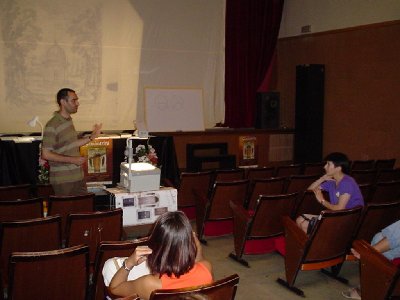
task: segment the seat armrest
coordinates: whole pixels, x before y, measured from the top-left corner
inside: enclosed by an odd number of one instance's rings
[[[380,253],[367,242],[364,240],[355,240],[353,243],[353,247],[360,255],[362,261],[363,261],[363,257],[368,257],[369,259],[373,259],[376,263],[376,264],[381,266],[383,268],[387,268],[396,271],[397,268],[393,263]]]
[[[361,299],[387,299],[390,293],[397,293],[397,287],[392,285],[396,285],[399,270],[393,263],[380,253],[364,240],[357,240],[352,243],[354,248],[360,255],[360,273],[361,295]],[[393,287],[395,290],[391,290]],[[379,274],[379,276],[375,275]]]
[[[245,228],[252,218],[252,216],[241,204],[234,201],[230,201],[229,204],[232,210],[233,217],[233,221],[237,224],[242,227],[243,225]]]
[[[234,217],[246,222],[250,220],[254,214],[254,212],[252,213],[244,208],[241,204],[234,201],[230,201],[230,206],[232,210]]]

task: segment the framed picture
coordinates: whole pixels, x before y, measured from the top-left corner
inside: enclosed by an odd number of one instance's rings
[[[240,153],[239,160],[239,165],[242,166],[250,166],[257,165],[258,159],[257,154],[258,156],[257,139],[255,136],[240,136],[239,139],[239,149]]]
[[[87,158],[85,162],[82,166],[85,174],[86,181],[89,183],[93,183],[93,182],[105,184],[111,184],[113,176],[113,156],[112,152],[113,140],[109,138],[98,138],[83,146],[79,148],[81,155]]]

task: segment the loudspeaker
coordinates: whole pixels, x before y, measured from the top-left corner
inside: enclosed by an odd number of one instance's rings
[[[278,92],[268,92],[264,93],[256,93],[256,109],[255,128],[262,129],[278,129],[280,126],[280,98]]]
[[[323,131],[324,97],[324,87],[325,69],[324,65],[314,64],[309,65],[302,65],[296,66],[296,92],[295,115],[295,128],[294,151],[294,160],[297,163],[312,162],[318,162],[322,161],[323,147]]]

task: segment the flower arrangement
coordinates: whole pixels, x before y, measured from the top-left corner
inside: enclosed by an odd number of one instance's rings
[[[48,161],[41,158],[41,156],[39,156],[39,167],[38,182],[41,184],[45,184],[49,183],[49,171],[50,167]]]
[[[135,155],[137,162],[144,162],[149,163],[155,166],[157,166],[158,162],[158,157],[156,152],[152,145],[148,144],[147,147],[144,145],[141,144],[137,146],[136,149]]]
[[[45,160],[41,157],[42,143],[40,143],[39,145],[39,149],[38,168],[38,183],[41,184],[48,184],[49,182],[49,176],[50,166],[47,160]]]

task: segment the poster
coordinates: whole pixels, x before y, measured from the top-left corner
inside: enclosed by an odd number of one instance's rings
[[[83,169],[85,174],[85,178],[88,183],[94,183],[111,184],[113,176],[113,163],[112,150],[113,140],[109,138],[102,138],[100,137],[81,147],[80,146],[80,151],[81,155],[87,158],[83,165]]]
[[[258,153],[257,144],[257,138],[254,136],[240,136],[239,139],[239,149],[240,153],[239,160],[239,165],[242,166],[253,166],[257,165],[258,158],[257,157]]]

